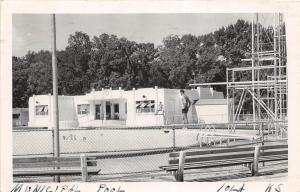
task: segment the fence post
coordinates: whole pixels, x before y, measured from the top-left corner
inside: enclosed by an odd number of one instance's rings
[[[207,134],[206,136],[206,146],[210,145],[209,144],[209,138]]]
[[[51,127],[51,131],[52,141],[52,153],[54,156],[55,152],[55,144],[54,135],[54,131],[53,127]],[[55,175],[54,177],[53,175],[53,182],[60,182],[60,178],[59,175]],[[54,167],[54,169],[60,169],[60,167]]]
[[[257,145],[255,147],[254,153],[254,157],[252,167],[252,176],[254,176],[258,175],[258,168],[259,158],[260,150],[261,146]]]
[[[51,131],[52,141],[52,153],[54,156],[54,150],[55,146],[54,141],[54,130],[52,127]]]
[[[202,146],[203,134],[200,135],[200,140],[199,145],[200,143],[200,149]]]
[[[178,170],[176,176],[176,181],[183,182],[184,180],[184,165],[186,152],[185,151],[181,151],[179,157],[179,161]]]
[[[215,147],[216,143],[217,137],[213,137],[213,144]]]
[[[262,146],[264,146],[264,128],[263,121],[260,126],[261,132],[261,138]],[[263,161],[262,165],[264,166],[265,164]],[[263,152],[263,151],[262,150],[262,152]]]
[[[85,154],[81,154],[80,156],[81,162],[81,168],[82,180],[83,182],[87,182],[88,178],[87,167],[87,159]]]
[[[175,138],[176,136],[175,131],[175,127],[174,125],[172,129],[173,135],[173,151],[175,151],[176,147],[176,142]]]
[[[264,130],[263,123],[261,123],[260,127],[261,125],[261,133],[262,145],[264,145]]]

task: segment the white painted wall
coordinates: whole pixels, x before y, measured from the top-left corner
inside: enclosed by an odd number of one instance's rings
[[[165,117],[168,125],[169,124],[177,124],[182,123],[182,116],[181,112],[180,99],[179,90],[168,89],[164,89],[164,96],[165,96],[164,101],[165,113]]]
[[[196,105],[196,109],[198,116],[198,118],[206,123],[228,123],[228,106],[224,104],[225,105]]]
[[[28,126],[37,127],[47,127],[52,128],[53,126],[53,116],[52,112],[53,106],[53,99],[51,95],[40,95],[36,96],[30,97],[29,102],[29,119]],[[73,97],[71,96],[59,96],[58,98],[59,112],[59,122],[60,128],[68,128],[73,127],[78,125],[76,117],[74,113],[74,104]],[[39,105],[48,105],[48,115],[36,115],[35,111],[35,107]]]
[[[74,109],[73,111],[75,112],[75,116],[79,124],[79,126],[88,126],[88,122],[93,121],[94,119],[94,115],[93,117],[94,111],[92,103],[87,100],[85,95],[82,96],[74,96],[74,101],[73,105]],[[89,114],[78,114],[77,108],[78,107],[76,106],[80,104],[90,104]]]
[[[35,96],[35,95],[29,98],[28,111],[29,109],[29,119],[28,126],[37,127],[52,127],[50,111],[51,107],[51,96],[49,95],[43,95]],[[35,106],[37,106],[38,105],[48,105],[48,115],[46,116],[36,116],[35,110]]]
[[[130,97],[129,96],[127,101],[128,105],[128,112],[129,112],[126,125],[129,126],[145,126],[162,125],[163,123],[163,116],[161,115],[157,115],[156,113],[158,104],[160,101],[164,104],[164,89],[154,88],[145,88],[143,89],[138,89],[134,91],[132,91],[132,95]],[[143,101],[145,100],[154,100],[155,104],[155,110],[154,112],[146,113],[137,113],[136,110],[136,101]]]
[[[107,90],[92,92],[86,95],[78,96],[59,96],[59,115],[61,128],[67,128],[85,126],[98,126],[112,124],[125,124],[128,126],[143,126],[164,125],[164,116],[156,113],[159,102],[162,102],[164,106],[165,118],[167,124],[183,124],[182,117],[179,89],[146,88],[140,89],[127,91],[121,90]],[[29,126],[38,127],[43,126],[52,127],[52,95],[40,95],[38,96],[34,96],[29,99]],[[189,123],[198,123],[198,120],[203,120],[206,122],[227,122],[227,105],[208,105],[198,106],[192,105],[188,113]],[[110,120],[112,121],[95,120],[95,104],[101,104],[101,111],[104,115],[106,106],[105,101],[110,101],[112,105],[112,114],[114,103],[119,103],[119,110],[120,120]],[[155,111],[150,113],[136,113],[136,101],[142,101],[145,100],[155,100]],[[49,111],[47,116],[35,116],[35,105],[49,105],[48,109]],[[77,104],[90,104],[90,109],[89,114],[78,114],[77,109]],[[195,90],[185,90],[185,92],[192,102],[199,99],[199,90],[193,89]],[[205,90],[201,93],[206,97],[213,92]],[[127,101],[127,115],[125,112],[125,104]]]
[[[168,124],[182,124],[183,122],[182,110],[180,98],[180,90],[170,89],[164,89],[165,97],[164,102],[165,100],[165,113],[166,119]],[[198,121],[196,112],[195,107],[196,106],[192,105],[188,112],[187,116],[188,116],[189,123],[197,123]],[[198,90],[185,90],[185,94],[188,96],[192,103],[193,103],[194,100],[198,100],[199,99],[199,95],[197,91]]]

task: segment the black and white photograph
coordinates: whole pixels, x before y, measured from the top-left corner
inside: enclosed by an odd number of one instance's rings
[[[214,13],[196,14],[13,14],[13,46],[12,69],[13,91],[13,178],[15,182],[89,181],[141,181],[145,182],[158,181],[164,182],[201,181],[253,181],[263,179],[287,180],[288,151],[287,138],[288,127],[287,98],[287,69],[284,13]]]
[[[290,48],[295,34],[300,30],[290,22],[295,20],[285,8],[239,10],[229,3],[233,11],[216,8],[214,12],[207,8],[218,4],[209,5],[199,12],[190,4],[178,3],[170,4],[170,10],[162,3],[162,7],[139,8],[135,3],[113,4],[82,3],[84,11],[73,9],[70,2],[70,9],[43,5],[40,10],[34,8],[8,7],[11,11],[0,15],[6,17],[9,24],[5,28],[1,22],[1,130],[1,172],[5,171],[13,184],[10,188],[10,192],[85,191],[89,185],[98,186],[86,191],[108,192],[128,192],[135,183],[144,183],[145,187],[136,187],[136,191],[162,187],[159,191],[179,191],[186,186],[192,190],[202,186],[204,191],[225,192],[229,191],[248,192],[257,184],[259,191],[277,192],[289,191],[298,178],[294,154],[297,148],[296,118],[298,102],[296,85],[300,85],[296,75],[297,61],[290,57],[296,55],[297,49]],[[5,185],[1,179],[0,187]]]

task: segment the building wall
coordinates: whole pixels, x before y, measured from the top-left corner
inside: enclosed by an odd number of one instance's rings
[[[93,91],[88,94],[80,96],[59,96],[59,110],[60,128],[69,128],[91,126],[121,125],[134,126],[149,126],[169,124],[179,124],[183,123],[182,116],[179,89],[145,88],[141,89],[135,89],[127,91],[121,90],[111,90]],[[220,94],[215,94],[211,89],[201,89],[185,90],[186,95],[190,98],[192,105],[188,113],[188,117],[189,123],[197,123],[201,121],[210,122],[223,122],[227,121],[227,105],[210,105],[196,106],[195,104],[198,99],[199,101],[199,95],[206,98],[216,98],[220,97]],[[29,126],[44,127],[53,127],[52,116],[51,112],[53,108],[51,95],[41,95],[37,96],[34,96],[29,99]],[[109,101],[111,105],[111,113],[114,114],[114,104],[119,103],[119,120],[107,120],[104,116],[106,110],[106,101]],[[145,102],[150,100],[154,101],[154,110],[150,112],[137,112],[136,103],[138,101]],[[42,116],[37,116],[35,113],[35,105],[48,105],[48,115]],[[76,107],[81,104],[89,104],[89,110],[88,114],[79,114]],[[95,119],[95,104],[101,104],[101,113],[103,116],[101,119]],[[159,102],[162,102],[164,109],[164,114],[158,113],[158,106]],[[126,110],[126,103],[127,105],[127,113]]]
[[[167,124],[182,123],[182,117],[180,104],[180,100],[179,91],[177,90],[169,89],[165,89],[164,92],[164,97],[165,95],[164,102],[165,114],[166,122]]]
[[[35,96],[30,97],[28,107],[29,105],[29,120],[28,125],[34,127],[52,127],[51,120],[51,115],[50,117],[51,109],[51,96],[47,95],[41,95]],[[48,107],[48,115],[40,116],[36,115],[35,108],[38,105],[47,105]]]
[[[153,88],[143,88],[145,89],[141,89],[133,90],[129,96],[128,94],[127,104],[128,102],[128,113],[126,125],[129,126],[145,126],[162,125],[163,121],[163,116],[157,114],[157,107],[159,102],[165,103],[164,102],[164,91],[163,89]],[[142,113],[138,113],[136,107],[136,102],[139,101],[150,101],[148,100],[153,100],[155,104],[154,105],[154,111],[152,112]]]
[[[81,115],[76,112],[79,122],[79,126],[96,126],[119,125],[125,125],[127,117],[126,106],[127,95],[129,95],[130,91],[125,91],[119,88],[118,90],[108,89],[103,89],[100,91],[93,91],[83,96],[79,96],[82,98],[77,101],[75,105],[76,109],[78,104],[89,104],[90,106],[90,113],[87,115]],[[110,114],[111,118],[109,121],[107,118],[106,105],[108,101],[110,104],[111,109],[111,113]],[[119,115],[118,113],[119,118],[117,121],[114,116],[116,115],[114,110],[114,106],[115,104],[119,104]],[[96,119],[96,105],[100,104],[100,119]]]
[[[53,100],[51,95],[40,95],[38,96],[34,96],[29,99],[29,120],[28,124],[29,126],[38,127],[47,127],[52,128],[53,126],[53,116],[52,112],[53,106]],[[59,114],[59,122],[60,128],[68,128],[73,127],[77,125],[78,126],[77,120],[74,111],[74,100],[72,96],[59,96],[58,98]],[[40,106],[38,105],[47,105],[48,107],[48,115],[36,115],[36,106]]]
[[[75,114],[75,119],[77,119],[79,127],[80,126],[89,126],[86,123],[91,121],[94,120],[93,116],[93,107],[89,102],[84,95],[82,96],[74,96],[73,111]],[[90,106],[88,114],[78,114],[78,105],[82,105],[83,104],[90,104]]]
[[[196,108],[198,116],[198,120],[200,121],[204,121],[204,123],[227,123],[228,121],[228,109],[227,105],[223,104],[224,105],[196,105]]]
[[[176,89],[164,89],[165,97],[164,102],[165,100],[165,115],[167,123],[168,124],[173,124],[173,123],[177,124],[181,124],[183,123],[182,110],[180,98],[180,90]],[[197,91],[198,90],[185,90],[185,94],[188,96],[192,103],[192,104],[187,114],[189,123],[198,123],[197,114],[195,109],[195,105],[193,105],[194,100],[198,100],[199,99],[199,95]]]

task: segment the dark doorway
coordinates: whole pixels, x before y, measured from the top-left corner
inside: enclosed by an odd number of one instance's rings
[[[119,118],[119,104],[114,104],[114,119],[118,120]]]
[[[96,120],[100,120],[101,118],[101,104],[96,104],[95,107],[95,115],[96,113],[95,118]]]
[[[108,100],[106,103],[106,120],[111,120],[111,104]]]

